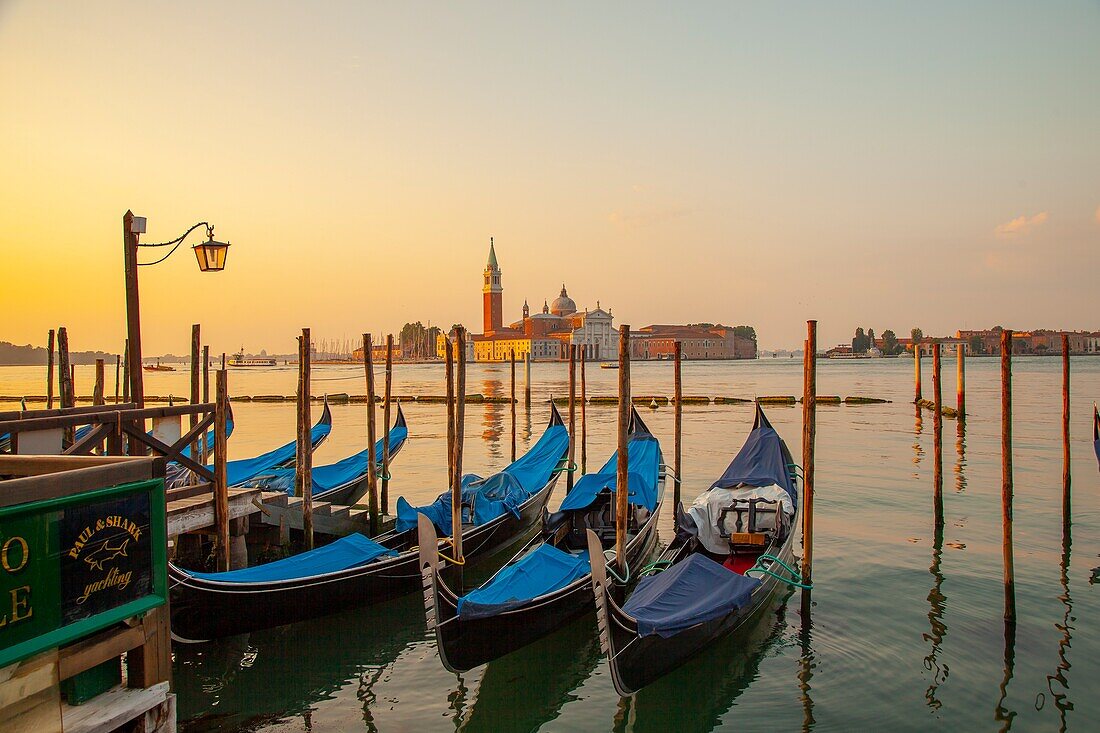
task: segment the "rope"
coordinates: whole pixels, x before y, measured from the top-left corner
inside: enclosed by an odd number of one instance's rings
[[[663,571],[668,566],[672,564],[672,561],[665,561],[659,560],[651,563],[642,569],[639,576],[645,576],[650,573],[655,573]]]
[[[616,554],[615,549],[604,550],[604,557],[607,562],[607,573],[617,582],[622,585],[628,584],[630,579],[630,571],[629,564],[626,565],[626,577],[624,578],[619,576],[614,569]]]
[[[460,560],[447,556],[442,551],[436,550],[439,557],[455,565],[464,566],[466,562],[465,556]],[[453,538],[443,538],[442,541],[445,545],[449,545],[453,548],[454,546],[454,542]]]
[[[559,468],[555,468],[551,473],[559,473],[563,472],[574,473],[579,469],[578,465],[574,462],[570,468],[568,463],[567,465]]]
[[[794,579],[798,577],[799,573],[777,557],[767,554],[761,554],[752,568],[743,573],[747,576],[755,572],[759,572],[774,578],[794,588],[809,590],[813,587],[812,583],[804,584]],[[779,565],[793,577],[786,577],[775,572],[763,564],[766,560]]]

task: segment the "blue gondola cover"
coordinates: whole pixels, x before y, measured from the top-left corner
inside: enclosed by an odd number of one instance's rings
[[[719,479],[712,484],[711,488],[733,488],[743,484],[759,487],[777,485],[786,490],[797,508],[798,497],[792,481],[781,439],[769,423],[758,406],[757,422],[741,449]]]
[[[652,511],[656,507],[658,478],[660,463],[660,451],[659,442],[647,432],[633,435],[627,446],[629,499],[631,504],[643,506]],[[559,507],[559,511],[584,509],[592,504],[598,494],[605,489],[615,490],[617,474],[617,451],[597,473],[585,475],[577,482]]]
[[[467,620],[491,616],[522,605],[531,599],[562,588],[590,573],[590,566],[587,552],[574,555],[558,549],[548,544],[542,544],[535,550],[501,571],[490,582],[459,599],[457,609],[460,617]]]
[[[568,431],[562,424],[552,424],[526,454],[500,472],[484,480],[473,474],[464,475],[462,481],[463,504],[475,508],[472,520],[467,509],[463,508],[463,521],[478,525],[483,524],[510,511],[518,516],[518,507],[547,484],[569,445]],[[413,507],[401,496],[397,503],[396,531],[406,531],[416,527],[418,513],[423,513],[432,521],[438,532],[445,536],[451,536],[451,491],[445,491],[430,505]]]
[[[293,459],[296,453],[296,440],[253,458],[231,461],[227,462],[227,483],[231,486],[235,486],[255,477],[277,466]],[[312,427],[310,435],[311,442],[315,447],[331,430],[331,422],[319,422]],[[214,466],[208,466],[212,471]]]
[[[399,554],[379,544],[361,534],[353,533],[322,547],[263,565],[220,573],[208,573],[188,572],[198,579],[222,582],[249,583],[291,580],[335,572],[363,565],[383,556],[395,556]]]
[[[646,636],[655,634],[668,638],[697,624],[723,616],[745,605],[749,600],[753,590],[761,584],[759,580],[736,573],[700,554],[693,554],[663,572],[642,579],[622,609],[637,620],[639,635]]]

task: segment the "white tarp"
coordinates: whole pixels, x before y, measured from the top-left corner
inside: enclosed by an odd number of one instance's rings
[[[794,515],[794,507],[790,495],[782,488],[775,484],[763,487],[742,486],[735,488],[713,488],[696,498],[688,510],[698,529],[699,540],[708,551],[718,554],[726,554],[730,551],[728,538],[722,538],[719,531],[718,522],[722,509],[729,507],[737,500],[745,500],[759,498],[779,502],[784,512],[790,517]],[[759,529],[774,527],[774,514],[758,514],[757,523]],[[736,513],[727,513],[725,524],[727,532],[735,531]],[[743,515],[746,524],[748,520],[747,510]],[[749,531],[746,525],[743,531]]]

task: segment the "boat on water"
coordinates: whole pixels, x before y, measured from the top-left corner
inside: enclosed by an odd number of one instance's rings
[[[276,359],[269,357],[246,357],[243,347],[238,353],[230,357],[228,361],[228,365],[235,368],[256,367],[267,367],[276,366]]]
[[[338,504],[355,504],[365,495],[368,488],[369,462],[374,459],[378,476],[382,475],[382,463],[385,440],[385,436],[378,440],[374,446],[363,450],[334,463],[311,468],[313,499]],[[295,487],[295,469],[291,467],[277,467],[244,482],[241,486],[260,488],[266,491],[284,491],[293,495]],[[403,411],[399,405],[389,436],[389,450],[390,466],[407,441],[409,432]]]
[[[162,365],[159,360],[155,364],[149,365],[143,365],[143,370],[148,371],[175,371],[174,367],[166,365]]]
[[[276,626],[384,601],[417,590],[421,583],[418,563],[423,553],[449,552],[449,540],[444,538],[431,548],[417,548],[417,524],[421,517],[436,523],[442,535],[450,535],[450,491],[426,507],[412,507],[401,497],[397,503],[398,515],[395,527],[372,539],[356,532],[313,550],[255,567],[219,573],[197,573],[169,563],[173,636],[182,641],[207,640]],[[569,436],[559,413],[552,405],[550,421],[542,436],[526,454],[501,471],[486,478],[471,474],[464,476],[462,540],[466,562],[512,543],[540,517],[561,471],[566,469]]]
[[[609,580],[603,564],[595,564],[592,575],[601,647],[608,660],[614,687],[620,696],[629,696],[673,670],[757,617],[778,589],[795,585],[792,541],[800,510],[794,465],[789,450],[757,404],[755,427],[725,472],[685,510],[677,507],[677,534],[630,593]],[[602,543],[597,532],[587,532],[590,553],[601,551]]]
[[[230,487],[239,487],[255,477],[276,469],[292,467],[296,458],[297,444],[295,440],[253,458],[228,461],[226,465],[227,475],[227,482]],[[331,411],[326,395],[321,416],[311,429],[310,436],[312,446],[315,451],[331,433],[332,421]],[[165,482],[168,489],[191,484],[192,480],[190,471],[180,464],[172,463],[167,466]],[[210,451],[214,450],[209,432],[206,440]],[[207,467],[213,469],[212,465]]]
[[[601,569],[614,553],[615,531],[616,474],[618,455],[616,451],[597,473],[583,475],[564,499],[558,512],[543,516],[542,530],[491,578],[465,595],[458,595],[442,577],[438,555],[428,550],[421,561],[428,628],[435,631],[440,658],[446,668],[459,673],[493,660],[538,640],[594,608],[590,562],[594,556]],[[629,574],[637,574],[658,540],[656,527],[664,489],[665,471],[660,445],[633,407],[627,448],[630,516],[628,521],[626,550]],[[437,539],[431,522],[421,522],[420,547],[433,548]],[[601,546],[589,549],[585,531],[596,531]]]
[[[619,369],[619,364],[614,362],[604,362],[600,364],[600,369]]]

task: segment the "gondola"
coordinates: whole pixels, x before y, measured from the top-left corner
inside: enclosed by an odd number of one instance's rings
[[[397,526],[372,540],[356,532],[322,547],[264,565],[221,573],[197,573],[169,564],[173,637],[183,641],[201,641],[280,625],[382,601],[417,590],[419,582],[416,522],[422,511],[432,515],[444,497],[428,507],[411,508],[403,498],[398,500],[399,512]],[[568,448],[568,433],[557,410],[551,406],[551,419],[543,435],[522,458],[485,480],[471,474],[463,479],[470,497],[483,499],[471,504],[475,510],[470,522],[462,524],[464,556],[468,560],[508,545],[538,521],[564,464]],[[515,506],[498,499],[508,489],[529,494],[529,498]],[[498,504],[501,514],[488,518],[491,505]],[[447,552],[444,539],[434,549],[439,552]],[[449,501],[446,528],[449,534]]]
[[[297,441],[292,441],[277,448],[255,457],[226,462],[227,484],[232,487],[238,487],[257,476],[274,469],[294,466],[297,449]],[[331,411],[326,397],[324,401],[322,414],[315,425],[311,428],[310,437],[313,450],[317,449],[330,434],[332,425]],[[181,465],[173,463],[167,467],[165,483],[169,489],[190,484],[192,480],[190,471]],[[208,466],[212,472],[214,466]]]
[[[368,448],[332,464],[312,468],[312,496],[316,500],[339,504],[354,504],[364,495],[367,489],[369,467],[371,456],[375,456],[377,471],[381,474],[384,437],[378,440],[372,450]],[[285,491],[292,495],[295,487],[295,471],[292,467],[272,469],[245,482],[242,487],[260,488],[266,491]],[[390,464],[406,443],[408,436],[407,421],[399,404],[394,422],[389,435]]]
[[[460,673],[528,645],[594,608],[590,577],[590,556],[585,530],[594,529],[601,537],[600,558],[615,547],[615,523],[614,519],[617,451],[598,472],[582,476],[564,500],[558,512],[543,517],[542,530],[488,581],[461,597],[447,584],[440,571],[438,555],[427,551],[420,566],[424,575],[425,607],[429,630],[435,630],[440,658],[447,669]],[[652,551],[657,539],[656,525],[664,489],[665,472],[659,443],[634,409],[627,449],[631,507],[626,548],[629,572],[635,575]],[[421,527],[420,545],[429,548],[435,545],[435,534],[430,522]]]
[[[629,696],[678,667],[753,618],[778,588],[793,584],[795,579],[783,580],[781,567],[793,568],[793,537],[799,514],[799,500],[793,461],[788,449],[757,404],[755,427],[725,473],[686,510],[677,506],[677,535],[654,564],[653,574],[643,577],[628,596],[620,585],[610,585],[603,565],[596,565],[592,577],[601,647],[608,658],[613,683],[620,696]],[[596,533],[587,533],[592,553],[602,546]]]

